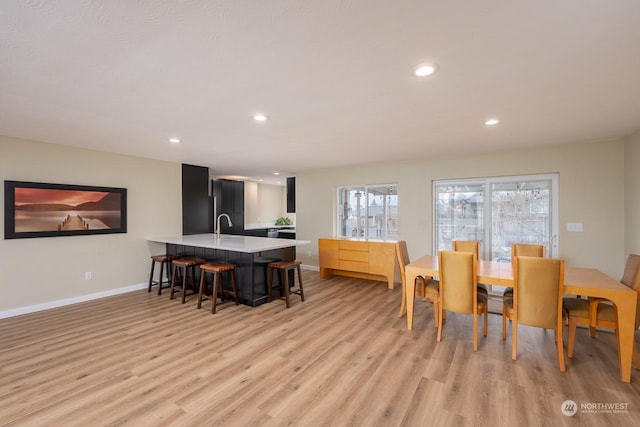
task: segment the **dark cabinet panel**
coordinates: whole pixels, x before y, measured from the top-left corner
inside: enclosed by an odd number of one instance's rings
[[[221,189],[220,210],[217,214],[224,213],[231,214],[234,209],[234,185],[235,181],[225,180],[221,180]]]
[[[295,187],[295,177],[288,177],[287,180],[286,192],[287,200],[287,213],[296,213]]]
[[[206,233],[209,231],[210,206],[208,192],[208,168],[205,167],[182,164],[182,205],[183,235]]]
[[[214,249],[170,244],[166,244],[167,253],[172,255],[203,258],[208,261],[215,261],[236,264],[236,273],[240,303],[255,307],[267,301],[266,294],[267,262],[275,260],[295,260],[295,247],[282,248],[262,252],[262,255],[244,253]],[[196,268],[196,283],[199,283],[200,268]],[[274,284],[278,279],[278,275],[274,275]],[[211,278],[207,278],[207,283],[211,285]],[[293,278],[289,277],[289,282],[293,284]]]
[[[215,229],[215,222],[220,214],[225,213],[231,218],[232,226],[229,226],[226,218],[221,218],[220,224],[221,234],[231,234],[242,235],[244,232],[244,182],[224,179],[212,180],[213,197],[214,201],[212,207],[214,214],[212,227]]]
[[[244,181],[233,181],[233,198],[232,211],[236,214],[241,214],[242,218],[241,220],[244,225]]]
[[[244,234],[246,236],[265,237],[267,237],[267,229],[263,228],[259,229],[244,230]]]
[[[294,239],[296,238],[296,234],[295,232],[291,232],[280,230],[278,233],[278,238]]]

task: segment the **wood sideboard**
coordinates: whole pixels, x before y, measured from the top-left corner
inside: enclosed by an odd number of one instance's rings
[[[387,280],[389,290],[393,289],[396,282],[401,283],[395,248],[396,241],[382,241],[342,238],[319,238],[318,242],[320,275],[323,279],[332,275],[332,274],[380,281]]]

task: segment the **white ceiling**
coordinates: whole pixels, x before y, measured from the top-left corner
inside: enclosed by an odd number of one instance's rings
[[[0,4],[0,134],[74,146],[211,167],[212,174],[273,178],[274,171],[290,174],[312,168],[492,151],[532,146],[625,137],[640,129],[640,0],[485,0],[481,1],[297,0],[108,0],[3,0]],[[438,63],[439,72],[422,80],[412,75],[415,65],[424,62]],[[261,124],[251,120],[254,113],[263,112],[271,119]],[[502,123],[491,128],[482,124],[488,117],[498,117]],[[183,144],[170,145],[169,137],[181,137]]]

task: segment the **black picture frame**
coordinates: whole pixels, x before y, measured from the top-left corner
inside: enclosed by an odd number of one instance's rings
[[[127,233],[127,188],[121,188],[15,181],[4,180],[5,216],[5,239],[86,235],[121,233]]]

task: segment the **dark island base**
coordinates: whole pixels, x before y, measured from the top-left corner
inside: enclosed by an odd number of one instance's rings
[[[204,259],[208,261],[216,261],[236,264],[236,269],[239,297],[242,304],[254,307],[267,302],[267,263],[279,260],[287,261],[295,259],[295,247],[291,247],[253,253],[246,253],[172,244],[167,244],[166,249],[168,254],[184,257],[195,257]],[[274,276],[274,288],[280,284],[277,272]],[[200,275],[200,269],[196,267],[196,279],[199,287]],[[279,290],[274,289],[273,296],[277,298]],[[293,284],[293,278],[290,274],[288,283]],[[211,279],[209,275],[208,284],[211,287]],[[228,282],[225,277],[225,287]]]

